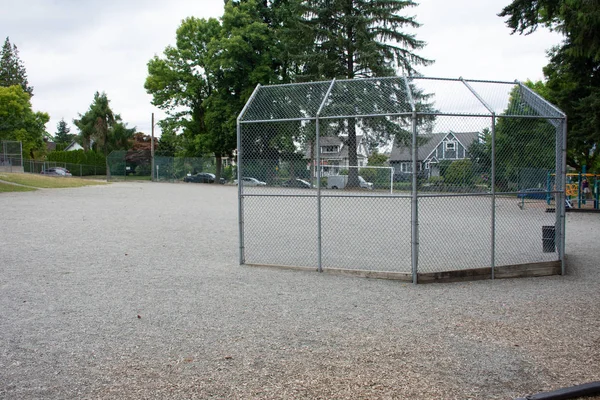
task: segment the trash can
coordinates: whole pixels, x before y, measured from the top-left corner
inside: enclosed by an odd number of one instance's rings
[[[542,236],[543,248],[543,252],[548,253],[555,252],[555,226],[542,226]]]

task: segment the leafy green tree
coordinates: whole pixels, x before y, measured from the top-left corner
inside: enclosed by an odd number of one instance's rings
[[[539,176],[544,176],[543,181],[547,173],[555,168],[555,128],[547,120],[531,118],[505,118],[499,117],[496,121],[495,133],[496,141],[495,145],[496,157],[495,170],[496,187],[500,190],[517,189],[517,185],[525,184],[524,180],[538,179]],[[492,139],[490,130],[485,128],[480,135],[480,140],[472,143],[468,148],[469,157],[472,163],[473,173],[484,182],[491,178],[491,161]],[[526,115],[533,115],[534,113],[521,99],[519,90],[515,89],[511,93],[506,111],[507,114],[517,112]],[[542,81],[534,82],[528,81],[524,83],[530,88],[542,95],[547,92],[547,88]]]
[[[0,86],[5,87],[16,85],[21,86],[23,90],[31,96],[33,96],[33,87],[29,85],[25,68],[23,62],[19,57],[19,53],[16,45],[10,43],[9,37],[7,37],[3,46],[0,52]]]
[[[455,185],[467,186],[472,184],[474,179],[472,160],[468,159],[463,159],[451,162],[445,172],[444,178],[444,182],[448,184]]]
[[[57,126],[57,130],[54,136],[54,141],[58,144],[68,144],[74,139],[76,135],[70,133],[70,128],[63,118],[58,122]]]
[[[106,93],[102,93],[96,92],[93,101],[88,110],[85,114],[79,114],[80,118],[73,121],[80,131],[80,139],[85,151],[89,150],[93,141],[94,147],[104,152],[108,164],[108,154],[114,150],[125,150],[129,148],[133,135],[136,131],[136,127],[128,128],[119,115],[114,113],[111,108]],[[107,174],[110,175],[110,170],[107,164]]]
[[[549,51],[550,62],[544,69],[544,74],[547,80],[545,92],[541,93],[545,98],[559,106],[568,115],[567,156],[567,163],[578,170],[583,165],[599,167],[600,124],[600,8],[597,1],[579,0],[514,0],[498,15],[507,18],[506,23],[513,33],[528,34],[533,32],[541,25],[555,30],[565,35],[565,42]]]
[[[303,74],[307,80],[318,80],[326,78],[343,78],[352,79],[358,77],[389,76],[395,74],[397,68],[408,74],[416,73],[415,66],[427,65],[432,62],[414,53],[425,46],[425,42],[416,39],[415,35],[403,32],[403,28],[417,28],[419,25],[414,18],[402,15],[405,9],[417,5],[411,1],[367,0],[307,0],[302,3],[306,6],[303,18],[303,33],[310,33],[309,37],[303,36],[308,43],[314,43],[313,48],[304,55]],[[356,118],[349,118],[339,130],[347,132],[346,144],[349,150],[349,165],[357,165]],[[397,125],[380,119],[368,121],[363,127],[372,132],[384,132],[397,129]],[[355,107],[361,107],[360,97],[365,93],[344,93],[343,98],[336,99],[339,102],[347,102]],[[358,186],[358,171],[352,168],[349,175],[348,186]],[[393,96],[395,91],[385,87],[379,94],[385,97]],[[388,127],[372,126],[369,130],[368,122],[380,125],[385,123]]]
[[[176,47],[169,46],[165,49],[163,58],[156,56],[148,62],[148,76],[145,83],[146,91],[153,96],[153,104],[166,111],[167,117],[161,124],[166,139],[181,133],[182,137],[178,142],[178,156],[199,157],[205,152],[200,140],[200,136],[208,134],[205,118],[206,111],[205,102],[214,88],[212,72],[209,68],[208,47],[211,41],[219,37],[221,29],[219,21],[215,19],[199,19],[191,17],[184,20],[178,29],[176,35]],[[166,145],[163,150],[168,150]]]
[[[23,90],[19,85],[5,87],[0,87],[0,140],[13,140],[22,142],[23,150],[23,154],[35,159],[37,153],[43,153],[45,149],[43,138],[45,134],[45,125],[50,119],[48,113],[38,112],[33,112],[30,100],[30,95]]]
[[[169,133],[182,136],[176,141],[168,137],[171,144],[177,143],[180,155],[194,157],[213,153],[217,160],[216,176],[221,176],[221,158],[231,156],[236,146],[236,118],[257,83],[268,83],[276,80],[277,71],[284,68],[281,62],[276,62],[275,48],[277,40],[269,25],[274,19],[266,3],[255,0],[236,1],[227,2],[221,20],[189,18],[185,19],[178,29],[176,47],[168,46],[164,52],[164,57],[154,57],[148,64],[148,76],[145,83],[146,91],[153,96],[153,104],[166,111],[168,117],[161,126],[168,127]]]
[[[379,153],[376,149],[368,157],[368,165],[371,166],[385,166],[387,163],[389,158],[387,155]]]
[[[514,0],[497,15],[507,17],[506,22],[507,26],[512,29],[512,33],[527,34],[533,33],[540,25],[557,31],[565,35],[566,40],[562,47],[569,56],[587,58],[600,63],[600,8],[597,0]]]

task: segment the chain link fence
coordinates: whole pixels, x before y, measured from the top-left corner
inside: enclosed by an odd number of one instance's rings
[[[416,77],[397,77],[317,82],[257,87],[238,119],[238,174],[240,263],[314,268],[320,271],[341,271],[364,275],[423,282],[441,279],[472,279],[564,273],[565,153],[566,115],[521,83]],[[385,162],[370,166],[369,159],[375,152],[388,155]]]
[[[18,141],[0,141],[0,171],[9,172],[23,172],[22,142]]]
[[[155,155],[154,160],[154,170],[153,172],[150,152],[145,155],[141,155],[137,152],[126,151],[113,151],[107,158],[110,171],[110,180],[138,179],[143,179],[166,182],[173,182],[184,181],[185,178],[194,176],[199,173],[205,173],[216,174],[218,160],[214,157],[179,157]],[[230,159],[224,158],[221,161],[221,178],[226,182],[233,182],[235,170]]]
[[[61,167],[66,169],[74,176],[82,177],[87,176],[102,178],[106,175],[106,165],[91,165],[54,161],[46,161],[24,160],[23,165],[23,172],[32,173],[41,173],[53,167]]]

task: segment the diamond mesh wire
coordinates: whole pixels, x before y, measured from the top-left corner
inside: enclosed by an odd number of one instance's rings
[[[558,255],[554,248],[552,252],[544,252],[544,226],[555,226],[556,220],[555,214],[546,212],[547,206],[545,200],[530,200],[522,209],[516,196],[505,196],[496,198],[496,265],[500,266],[558,260]]]
[[[409,96],[404,79],[400,77],[395,77],[391,78],[370,79],[358,80],[341,80],[335,82],[320,115],[324,118],[328,117],[349,116],[384,115],[402,113],[410,113],[412,110],[409,99]]]
[[[460,80],[441,80],[418,77],[413,77],[411,83],[421,92],[429,95],[428,101],[431,106],[428,112],[439,115],[448,114],[485,115],[490,115],[490,113],[485,107],[469,90]]]
[[[244,229],[245,263],[256,264],[292,266],[317,267],[317,197],[283,197],[258,195],[260,196],[245,196],[243,200],[244,220]]]
[[[0,141],[0,166],[23,167],[22,142],[18,141]]]
[[[396,197],[392,198],[379,196],[375,193],[364,194],[358,197],[343,193],[338,195],[333,194],[333,190],[327,193],[322,199],[322,243],[323,249],[322,258],[323,268],[337,268],[392,272],[400,272],[411,273],[411,250],[410,197]]]
[[[288,85],[267,86],[260,87],[242,117],[242,121],[293,119],[311,117],[315,117],[318,109],[324,98],[331,83],[330,81]]]
[[[491,264],[491,220],[492,216],[491,197],[486,195],[478,196],[448,196],[438,195],[441,197],[420,197],[419,202],[419,272],[438,272],[486,267]]]

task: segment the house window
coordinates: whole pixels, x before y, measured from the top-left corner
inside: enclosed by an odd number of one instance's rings
[[[445,149],[448,150],[455,150],[456,148],[456,142],[452,141],[447,141],[445,144]]]
[[[409,173],[412,172],[412,163],[408,162],[403,162],[402,164],[401,162],[400,168],[401,172],[405,173]]]
[[[338,147],[336,146],[322,146],[321,149],[321,153],[337,153],[338,151]]]

